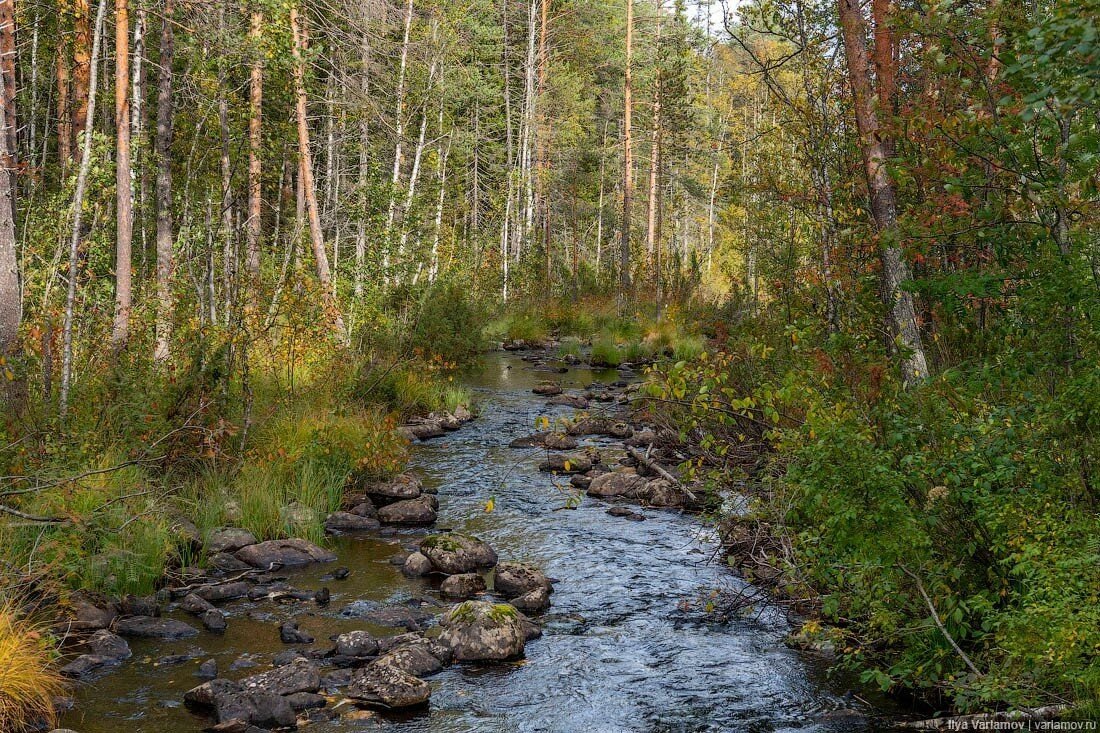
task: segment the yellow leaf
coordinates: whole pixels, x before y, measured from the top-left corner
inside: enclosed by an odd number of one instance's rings
[[[491,496],[490,499],[486,502],[484,510],[486,513],[490,513],[494,510],[495,506],[495,499]]]

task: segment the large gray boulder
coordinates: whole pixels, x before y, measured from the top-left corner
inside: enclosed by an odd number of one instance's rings
[[[380,526],[380,522],[372,516],[366,516],[349,512],[338,511],[331,514],[325,520],[325,531],[330,534],[341,534],[377,530]]]
[[[455,533],[429,536],[420,543],[420,552],[429,559],[434,570],[448,575],[472,572],[479,569],[486,569],[495,566],[497,562],[497,555],[489,545],[474,537]]]
[[[400,500],[414,499],[422,494],[422,483],[417,477],[410,474],[400,474],[392,479],[385,481],[371,483],[365,487],[365,492],[376,505],[391,503]]]
[[[593,464],[590,458],[582,453],[571,453],[567,454],[552,454],[538,466],[540,471],[561,474],[581,474],[591,470]]]
[[[87,653],[120,661],[127,659],[131,656],[131,650],[127,642],[119,636],[106,630],[98,630],[82,643],[82,647]]]
[[[593,478],[587,489],[587,494],[596,498],[628,497],[644,491],[648,482],[646,478],[633,474],[611,472]]]
[[[216,696],[213,707],[218,724],[239,721],[267,729],[280,728],[295,728],[297,724],[297,717],[289,702],[283,696],[259,690],[226,692]]]
[[[213,531],[208,538],[205,544],[205,550],[210,555],[225,552],[231,553],[258,542],[257,538],[247,530],[239,528],[221,528]]]
[[[190,638],[198,635],[198,630],[190,625],[178,620],[167,618],[158,618],[143,616],[136,616],[120,619],[117,623],[115,629],[119,635],[136,638],[152,638],[172,641]]]
[[[339,635],[334,639],[335,645],[332,655],[351,660],[359,660],[377,655],[379,650],[379,640],[366,631],[358,630]]]
[[[497,592],[509,599],[518,597],[538,588],[545,589],[548,593],[552,591],[552,586],[546,575],[536,568],[528,564],[513,562],[502,562],[495,568],[494,588]]]
[[[348,698],[370,705],[376,705],[388,708],[406,708],[426,704],[430,700],[431,689],[428,683],[403,671],[393,664],[382,664],[374,663],[356,672],[346,692]]]
[[[305,658],[301,658],[283,666],[277,667],[269,671],[242,679],[239,683],[242,689],[246,691],[256,690],[281,695],[287,695],[300,692],[316,692],[320,687],[321,682],[319,672],[312,662]]]
[[[331,562],[337,559],[336,555],[304,539],[292,538],[293,539],[272,540],[251,545],[243,548],[234,554],[237,559],[255,568],[267,569],[273,566],[282,567],[297,567],[319,562]]]
[[[469,599],[486,590],[486,584],[482,576],[476,573],[463,573],[449,576],[443,580],[440,589],[441,594],[446,598],[459,599]]]
[[[433,566],[431,560],[422,553],[418,551],[410,554],[405,560],[402,567],[402,571],[405,576],[410,578],[421,577],[433,572]]]
[[[380,655],[375,664],[392,666],[407,674],[417,677],[428,676],[442,671],[452,658],[450,650],[438,643],[424,638],[420,638],[400,645]]]
[[[436,521],[437,515],[433,496],[423,495],[418,498],[394,502],[378,509],[378,520],[384,524],[415,525],[430,525]]]
[[[478,601],[466,601],[452,608],[441,617],[440,624],[444,629],[438,641],[451,648],[456,661],[501,661],[521,656],[524,651],[526,636],[521,620],[521,614],[510,604],[495,604]]]

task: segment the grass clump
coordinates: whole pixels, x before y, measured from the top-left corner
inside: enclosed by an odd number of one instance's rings
[[[61,678],[52,665],[53,650],[45,643],[39,630],[20,616],[11,604],[1,604],[0,609],[0,731],[16,733],[53,727],[56,723],[54,700],[64,690]]]
[[[624,360],[623,353],[612,339],[604,337],[594,341],[591,350],[590,359],[592,366],[617,368]]]

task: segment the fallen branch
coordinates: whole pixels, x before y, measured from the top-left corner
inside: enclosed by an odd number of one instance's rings
[[[8,506],[0,504],[0,512],[2,512],[26,520],[39,523],[52,524],[60,524],[67,523],[69,520],[62,518],[38,516],[26,513]]]
[[[901,727],[918,730],[975,730],[984,729],[987,724],[995,722],[1030,721],[1051,720],[1055,719],[1068,709],[1067,705],[1058,704],[1029,709],[939,718],[900,723]]]
[[[970,670],[976,675],[980,677],[983,675],[968,656],[950,635],[947,631],[921,581],[915,574],[910,571],[903,565],[899,565],[900,569],[907,575],[915,581],[918,590],[929,608],[934,623],[951,646],[958,654]]]
[[[626,449],[627,453],[643,467],[648,470],[652,471],[678,488],[693,502],[698,502],[697,497],[674,475],[666,469],[636,449],[628,446]]]

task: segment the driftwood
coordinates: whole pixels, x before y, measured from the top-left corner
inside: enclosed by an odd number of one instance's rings
[[[632,447],[627,447],[625,451],[640,465],[646,469],[652,471],[662,478],[668,481],[679,489],[693,502],[697,503],[698,499],[676,476],[638,450]]]
[[[1052,720],[1057,718],[1069,708],[1065,705],[1050,705],[1041,707],[1011,711],[948,717],[900,723],[903,728],[919,730],[945,730],[960,731],[988,729],[991,723],[1016,721],[1020,722]]]

